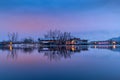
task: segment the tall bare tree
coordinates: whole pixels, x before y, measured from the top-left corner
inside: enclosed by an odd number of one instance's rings
[[[69,40],[73,38],[73,37],[70,32],[62,32],[59,30],[52,30],[54,31],[51,30],[47,32],[48,33],[43,36],[48,39],[55,40],[59,41],[59,43],[65,43],[66,40]]]
[[[58,40],[61,33],[59,30],[55,30],[53,31],[51,30],[47,32],[48,33],[44,35],[44,37],[50,39],[54,40]]]
[[[8,37],[10,42],[16,42],[18,38],[18,33],[8,33]]]

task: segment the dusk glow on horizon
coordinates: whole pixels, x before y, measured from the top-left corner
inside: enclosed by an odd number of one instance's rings
[[[120,70],[120,0],[0,0],[0,28],[1,26],[0,33],[0,80],[105,80],[105,79],[109,80],[113,79],[114,80],[119,80]]]
[[[0,25],[2,28],[0,31],[0,39],[6,39],[7,33],[10,32],[18,32],[20,35],[20,37],[29,36],[34,37],[30,35],[32,34],[37,36],[41,35],[40,36],[44,34],[47,31],[51,29],[53,30],[55,29],[63,31],[68,31],[82,38],[86,38],[90,40],[100,40],[103,35],[104,38],[102,39],[108,39],[112,37],[115,37],[120,36],[119,34],[120,34],[119,30],[120,28],[120,22],[119,24],[120,18],[120,12],[119,7],[120,1],[116,0],[71,0],[3,0],[5,1],[0,1]]]

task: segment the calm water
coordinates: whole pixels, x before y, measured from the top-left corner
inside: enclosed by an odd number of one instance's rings
[[[78,80],[83,79],[81,80],[87,79],[88,80],[111,79],[115,79],[113,80],[120,78],[120,47],[118,46],[66,46],[68,47],[54,48],[38,48],[40,49],[34,48],[26,48],[22,49],[16,48],[10,51],[9,49],[1,49],[0,52],[0,80],[24,80],[22,79],[31,80]]]

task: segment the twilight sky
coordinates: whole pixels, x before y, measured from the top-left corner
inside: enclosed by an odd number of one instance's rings
[[[0,0],[0,40],[6,39],[7,37],[7,33],[10,32],[18,32],[20,36],[20,38],[23,38],[27,36],[31,36],[35,38],[38,38],[35,36],[41,36],[47,31],[51,29],[58,29],[62,31],[67,31],[71,32],[76,36],[87,39],[92,40],[104,40],[109,38],[114,37],[120,36],[120,1],[118,0]]]

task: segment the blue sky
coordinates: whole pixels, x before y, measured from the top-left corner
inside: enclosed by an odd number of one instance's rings
[[[34,11],[39,12],[49,12],[47,13],[54,12],[62,12],[66,11],[64,12],[71,11],[79,11],[90,10],[100,8],[106,6],[108,4],[113,3],[113,1],[109,0],[1,0],[0,3],[0,9],[4,11],[13,11],[17,12],[18,10],[18,12],[21,11],[21,12],[25,10],[27,11],[36,12]],[[114,1],[115,5],[120,1]]]
[[[119,30],[120,28],[120,1],[118,0],[1,0],[0,3],[0,24],[1,28],[0,33],[1,39],[6,39],[5,35],[6,36],[8,32],[18,32],[22,38],[23,37],[34,35],[38,36],[39,34],[40,36],[42,35],[47,31],[50,29],[59,29],[62,31],[69,31],[76,35],[80,37],[89,39],[90,40],[97,40],[108,39],[108,38],[120,36],[119,34],[120,34]],[[100,38],[103,36],[104,36],[104,38]],[[26,36],[24,35],[25,33],[26,35]]]

